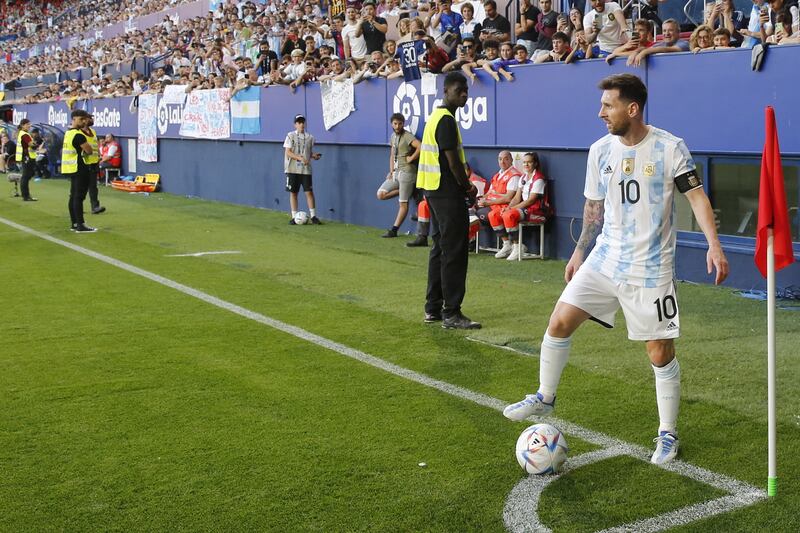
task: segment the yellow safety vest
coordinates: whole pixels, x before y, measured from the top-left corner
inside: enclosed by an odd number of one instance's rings
[[[15,161],[19,163],[23,162],[23,148],[22,137],[27,134],[30,138],[28,146],[28,156],[31,161],[35,161],[37,156],[35,150],[32,149],[32,137],[28,133],[21,129],[19,129],[17,139],[16,149],[15,156]]]
[[[437,190],[440,184],[441,172],[439,161],[439,149],[436,139],[436,130],[439,123],[443,117],[448,116],[455,118],[451,112],[445,108],[439,108],[435,109],[430,116],[424,130],[421,147],[416,186],[425,190]],[[457,124],[456,125],[459,158],[462,164],[466,164],[466,157],[463,149],[460,131]]]
[[[74,138],[78,134],[84,134],[80,129],[69,129],[65,134],[62,148],[61,159],[61,174],[74,174],[78,172],[78,153],[72,145]]]
[[[88,128],[91,135],[84,133],[92,149],[92,154],[83,154],[84,161],[87,165],[99,163],[100,160],[99,153],[97,135],[93,128]]]

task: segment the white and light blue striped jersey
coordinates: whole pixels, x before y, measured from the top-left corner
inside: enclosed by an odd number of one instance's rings
[[[602,230],[592,251],[584,264],[617,282],[646,287],[655,287],[671,281],[673,277],[676,232],[674,226],[674,178],[696,168],[695,164],[683,140],[663,130],[648,125],[649,132],[637,146],[625,146],[617,136],[609,134],[594,143],[589,150],[584,196],[591,200],[604,200],[604,220]]]

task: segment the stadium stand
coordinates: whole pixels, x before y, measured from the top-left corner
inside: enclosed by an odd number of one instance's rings
[[[6,93],[5,103],[27,103],[126,96],[149,92],[162,92],[165,85],[187,85],[187,91],[202,88],[281,84],[293,87],[316,80],[353,78],[355,82],[377,77],[393,78],[401,75],[397,45],[406,41],[420,40],[420,70],[440,71],[440,55],[447,53],[454,62],[476,59],[480,64],[485,56],[462,47],[462,6],[471,6],[478,21],[487,26],[486,6],[476,0],[438,6],[415,0],[373,0],[349,4],[353,19],[347,21],[343,3],[314,0],[295,2],[280,0],[237,1],[181,0],[53,0],[45,3],[26,0],[2,0],[2,19],[6,30],[0,38],[0,82]],[[730,31],[733,46],[751,47],[761,39],[778,45],[800,42],[800,18],[796,9],[776,0],[751,11],[749,18],[729,0],[719,4],[709,3],[697,22]],[[592,9],[592,3],[564,2],[557,26],[570,39],[569,61],[601,53],[591,37],[618,23],[615,18],[602,15],[621,9],[632,22],[640,16],[661,23],[656,6],[651,8],[647,2],[614,3],[598,0],[591,28],[582,28],[583,9]],[[555,11],[543,12],[536,5],[524,1],[518,11],[515,2],[503,1],[497,7],[498,14],[474,43],[478,46],[498,34],[494,27],[507,19],[511,28],[523,17],[531,22],[522,41],[535,48],[536,55],[549,54],[552,49],[551,35]],[[631,25],[622,39],[633,42],[630,59],[647,57],[646,47],[665,47],[657,25],[655,40],[639,42],[638,32]],[[369,40],[370,56],[360,54],[359,41],[366,36]],[[683,25],[679,43],[687,40],[693,28]],[[177,12],[182,5],[195,6],[195,11]],[[303,60],[292,65],[292,51]]]

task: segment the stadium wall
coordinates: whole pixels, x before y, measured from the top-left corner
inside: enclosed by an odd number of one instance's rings
[[[470,100],[460,120],[469,159],[477,171],[488,178],[496,169],[497,149],[538,150],[553,186],[558,218],[548,227],[547,254],[567,258],[573,247],[573,238],[579,233],[583,201],[581,192],[588,146],[606,132],[603,123],[596,117],[599,108],[597,82],[611,73],[634,72],[646,80],[649,88],[648,121],[683,137],[698,160],[727,155],[759,155],[763,145],[763,109],[767,104],[776,107],[782,150],[786,161],[800,158],[800,110],[792,92],[800,80],[795,67],[798,47],[772,47],[761,72],[752,72],[748,50],[734,50],[708,54],[673,54],[651,58],[646,69],[629,69],[618,62],[610,67],[602,61],[588,61],[572,65],[540,65],[515,69],[516,82],[496,84],[484,77],[470,87]],[[390,222],[397,204],[377,201],[374,193],[388,170],[388,116],[397,109],[411,117],[410,126],[418,134],[441,92],[441,76],[435,94],[425,95],[420,83],[369,81],[356,86],[356,111],[328,132],[323,127],[319,84],[309,84],[293,94],[281,86],[261,91],[261,131],[260,135],[234,135],[223,141],[181,139],[179,132],[181,106],[159,103],[159,163],[137,162],[137,173],[156,172],[162,175],[167,192],[286,211],[287,194],[283,191],[283,140],[297,112],[308,116],[308,130],[315,135],[324,159],[315,163],[315,187],[321,217],[382,228]],[[92,101],[89,108],[104,119],[97,132],[136,138],[136,112],[130,108],[131,98]],[[754,238],[732,237],[723,240],[733,266],[732,285],[745,288],[764,286],[752,262]],[[692,232],[679,232],[679,278],[707,282],[702,251],[702,236]],[[14,115],[15,123],[24,116],[35,122],[66,126],[68,111],[64,103],[17,106]],[[800,268],[793,266],[779,276],[778,286],[800,285]]]

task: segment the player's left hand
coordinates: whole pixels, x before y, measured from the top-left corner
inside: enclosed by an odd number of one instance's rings
[[[715,247],[710,247],[707,253],[707,271],[710,275],[714,269],[716,271],[715,284],[718,285],[722,283],[727,277],[729,273],[729,264],[720,246],[713,246]]]

